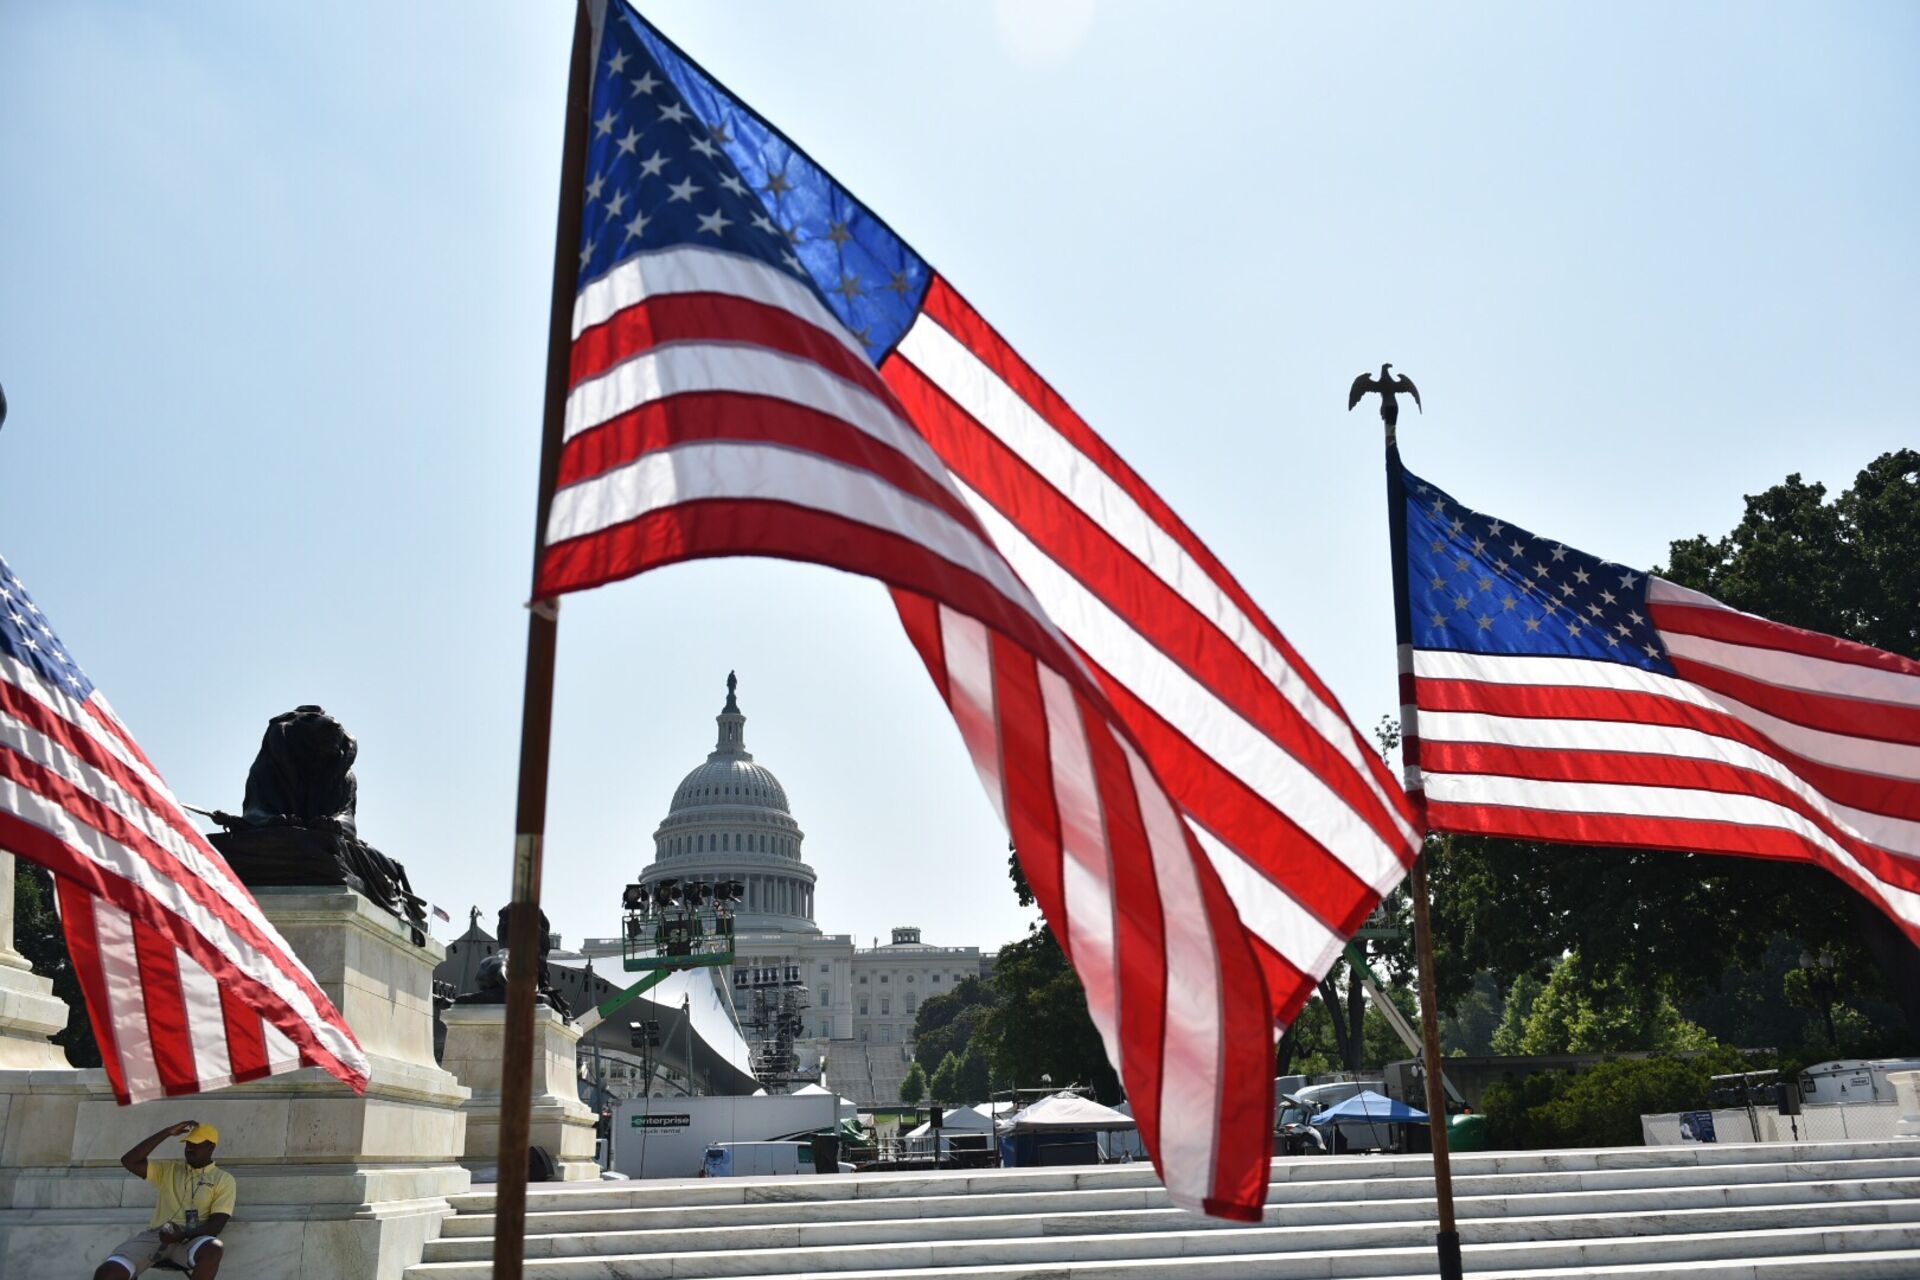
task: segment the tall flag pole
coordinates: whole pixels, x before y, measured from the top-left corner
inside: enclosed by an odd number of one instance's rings
[[[1908,939],[1920,945],[1920,660],[1741,612],[1653,573],[1602,559],[1473,508],[1404,467],[1388,417],[1387,462],[1406,788],[1427,827],[1437,833],[1763,858],[1822,866],[1880,909]]]
[[[1418,964],[1418,985],[1421,1009],[1426,1101],[1429,1116],[1438,1224],[1436,1242],[1441,1280],[1459,1280],[1463,1273],[1460,1235],[1456,1223],[1450,1163],[1450,1135],[1440,1042],[1435,966],[1427,873],[1430,853],[1424,850],[1411,869],[1409,883],[1412,900]]]
[[[559,194],[534,553],[534,582],[528,608],[528,636],[513,871],[507,944],[509,956],[498,1156],[494,1266],[495,1280],[521,1280],[530,1140],[534,1020],[538,963],[542,847],[546,816],[559,600],[540,591],[539,579],[546,525],[555,490],[568,396],[575,269],[587,148],[587,104],[591,73],[592,28],[586,0],[578,0],[573,37]]]
[[[1438,1225],[1436,1244],[1441,1280],[1460,1280],[1463,1274],[1461,1243],[1455,1216],[1450,1163],[1450,1140],[1440,1045],[1436,979],[1428,880],[1430,842],[1412,864],[1409,886],[1413,912],[1421,1011],[1426,1103],[1429,1115]],[[1406,565],[1398,550],[1404,541],[1405,523],[1397,445],[1398,396],[1408,394],[1423,413],[1417,387],[1405,375],[1394,375],[1390,363],[1383,365],[1378,376],[1362,374],[1350,385],[1349,412],[1368,394],[1378,394],[1386,447],[1388,500],[1398,648],[1404,662],[1408,635]],[[1417,729],[1407,705],[1401,708],[1402,749]]]

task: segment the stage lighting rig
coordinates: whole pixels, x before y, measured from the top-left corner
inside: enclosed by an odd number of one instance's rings
[[[731,964],[735,906],[744,899],[744,885],[738,880],[711,881],[692,879],[663,878],[650,884],[628,883],[622,891],[624,967],[630,971]]]

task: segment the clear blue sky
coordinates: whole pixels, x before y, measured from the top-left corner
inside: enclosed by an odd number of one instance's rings
[[[1348,6],[1043,3],[771,5],[691,0],[646,6],[663,29],[832,169],[959,287],[1206,538],[1365,725],[1396,702],[1377,419],[1343,410],[1350,378],[1389,359],[1420,383],[1429,411],[1401,422],[1409,463],[1476,506],[1625,564],[1660,561],[1669,538],[1729,528],[1743,496],[1797,471],[1839,489],[1875,454],[1918,441],[1911,383],[1919,292],[1920,9],[1899,5]],[[570,4],[53,4],[0,0],[0,374],[13,408],[0,442],[0,547],[187,802],[235,807],[265,719],[302,701],[325,704],[360,738],[361,830],[455,916],[507,894],[547,294]],[[567,937],[613,931],[618,887],[640,868],[673,785],[709,748],[726,670],[738,668],[750,746],[787,784],[821,880],[821,922],[865,939],[916,922],[933,942],[999,944],[1025,927],[1003,877],[1004,842],[949,721],[876,585],[817,569],[732,561],[680,567],[567,601],[563,617],[547,881],[549,912]]]

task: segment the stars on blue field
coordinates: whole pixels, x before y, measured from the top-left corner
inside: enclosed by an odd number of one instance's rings
[[[1672,675],[1673,670],[1646,604],[1647,581],[1645,573],[1605,561],[1462,506],[1444,492],[1403,470],[1406,517],[1409,619],[1415,647],[1499,654],[1525,654],[1607,660]]]
[[[83,700],[91,695],[94,686],[67,653],[38,606],[4,559],[0,557],[0,654],[30,668],[43,682]]]
[[[767,261],[809,285],[877,361],[910,327],[932,274],[925,262],[788,140],[727,92],[618,0],[609,5],[591,95],[587,172],[578,262],[582,286],[637,254],[678,246],[701,246]]]

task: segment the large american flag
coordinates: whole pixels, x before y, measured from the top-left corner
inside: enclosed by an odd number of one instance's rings
[[[196,830],[140,748],[78,665],[17,576],[0,559],[0,848],[47,868],[55,877],[64,932],[110,1081],[121,1104],[200,1092],[307,1066],[321,1067],[357,1090],[365,1090],[369,1064],[341,1016],[221,857]]]
[[[1638,569],[1608,562],[1467,507],[1405,469],[1392,449],[1387,464],[1394,521],[1407,782],[1434,830],[1578,843],[1662,848],[1802,861],[1824,867],[1877,904],[1920,944],[1920,663],[1857,643],[1775,623]]]
[[[809,158],[622,3],[593,4],[592,80],[565,435],[536,592],[551,597],[697,556],[762,555],[821,563],[881,579],[952,713],[1050,922],[1082,979],[1092,1015],[1173,1199],[1223,1216],[1258,1217],[1268,1173],[1273,1038],[1416,852],[1419,836],[1406,796],[1327,689],[1196,536],[920,255]]]

